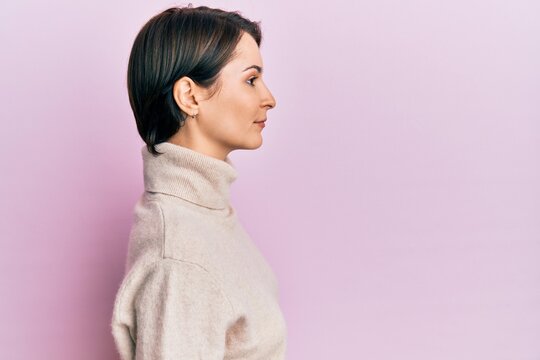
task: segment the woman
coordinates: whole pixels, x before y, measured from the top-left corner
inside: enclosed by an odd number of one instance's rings
[[[140,31],[134,42],[128,65],[128,93],[139,132],[146,145],[142,147],[145,191],[134,208],[134,221],[130,236],[125,276],[116,295],[111,326],[117,350],[123,360],[132,359],[285,359],[286,324],[278,303],[278,285],[272,270],[240,224],[229,202],[229,188],[238,175],[228,155],[234,149],[256,149],[262,145],[262,132],[267,111],[275,106],[275,100],[262,79],[262,60],[259,50],[261,35],[258,23],[249,21],[236,12],[192,6],[181,8],[171,8],[153,17]]]

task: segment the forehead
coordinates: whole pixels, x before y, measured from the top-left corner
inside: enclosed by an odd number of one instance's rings
[[[231,61],[231,65],[244,68],[251,65],[257,65],[262,67],[262,59],[259,48],[256,42],[251,35],[245,32],[242,36],[235,49],[236,57]]]

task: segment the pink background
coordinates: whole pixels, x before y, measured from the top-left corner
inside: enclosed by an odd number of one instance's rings
[[[236,151],[230,154],[240,173],[231,198],[242,222],[275,271],[280,283],[281,304],[288,324],[288,359],[534,360],[540,358],[540,4],[534,0],[500,1],[255,1],[193,2],[237,11],[262,22],[264,37],[262,48],[266,82],[277,100],[277,109],[270,110],[262,147],[255,151]],[[130,47],[138,29],[155,13],[178,3],[167,1],[3,1],[0,6],[0,57],[2,141],[0,276],[0,359],[117,359],[109,326],[114,297],[122,276],[132,209],[142,190],[141,145],[126,95],[125,76]]]

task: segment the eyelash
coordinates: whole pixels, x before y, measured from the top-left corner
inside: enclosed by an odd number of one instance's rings
[[[247,80],[249,81],[247,82],[252,81],[253,81],[259,77],[253,77]],[[250,83],[250,86],[254,86],[253,83]]]

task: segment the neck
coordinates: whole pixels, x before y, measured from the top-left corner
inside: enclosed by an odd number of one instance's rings
[[[229,206],[230,185],[237,179],[237,173],[233,163],[228,156],[221,160],[203,153],[198,152],[192,149],[168,142],[164,142],[156,145],[156,150],[162,154],[154,157],[144,145],[141,150],[143,157],[145,191],[162,193],[178,197],[198,205],[212,209],[223,209]]]
[[[225,161],[231,150],[210,141],[205,137],[194,133],[193,126],[188,126],[185,124],[180,132],[179,131],[168,140],[169,143],[184,147],[219,160]]]

